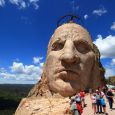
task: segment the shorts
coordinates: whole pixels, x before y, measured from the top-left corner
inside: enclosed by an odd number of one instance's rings
[[[106,105],[102,105],[102,107],[106,107]]]

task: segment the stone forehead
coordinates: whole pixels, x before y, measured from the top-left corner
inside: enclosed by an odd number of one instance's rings
[[[88,42],[90,44],[92,44],[92,40],[87,30],[85,29],[81,26],[77,24],[73,23],[68,23],[66,24],[65,24],[57,28],[54,33],[52,37],[51,42],[55,41],[55,39],[58,39],[63,36],[64,37],[70,39],[68,38],[72,39],[76,39],[76,38],[80,40],[84,40]]]

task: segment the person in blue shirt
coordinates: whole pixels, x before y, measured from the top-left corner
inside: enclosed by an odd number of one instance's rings
[[[104,113],[106,114],[104,115],[108,115],[106,112],[106,104],[103,96],[101,96],[100,101],[103,108]]]

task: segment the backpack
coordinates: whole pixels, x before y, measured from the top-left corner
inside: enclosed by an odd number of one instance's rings
[[[101,105],[105,105],[105,102],[103,98],[100,99]]]

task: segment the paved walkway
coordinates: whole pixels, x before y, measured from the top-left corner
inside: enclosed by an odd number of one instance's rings
[[[88,106],[84,108],[83,113],[82,115],[94,115],[93,112],[91,102],[90,96],[88,95],[87,94],[85,101],[87,105]],[[106,107],[108,115],[115,115],[115,98],[114,99],[113,109],[114,108],[112,111],[109,109],[109,105],[107,101],[108,100],[104,100],[106,101]],[[98,115],[105,115],[103,114],[95,114]]]

